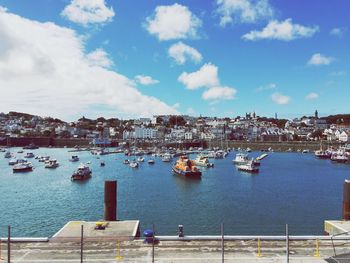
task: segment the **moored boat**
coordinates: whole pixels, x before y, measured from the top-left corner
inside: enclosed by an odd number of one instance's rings
[[[31,163],[29,162],[23,162],[21,163],[15,164],[13,167],[13,172],[16,173],[23,172],[27,172],[32,171],[33,167]]]
[[[137,162],[144,162],[144,158],[141,156],[137,158]]]
[[[79,157],[76,155],[72,155],[70,159],[68,160],[71,162],[75,162],[79,161]]]
[[[35,157],[33,153],[31,152],[27,152],[25,156],[23,157],[26,158],[34,158]]]
[[[136,163],[135,159],[133,162],[132,160],[129,164],[130,167],[133,168],[138,168],[139,165],[137,161]]]
[[[198,166],[210,167],[214,167],[214,164],[209,162],[208,158],[200,155],[198,155],[194,162],[196,162],[194,163]]]
[[[127,159],[126,158],[123,162],[123,164],[129,164],[131,162]]]
[[[148,162],[148,164],[155,164],[155,160],[153,159],[149,159]]]
[[[250,161],[244,164],[241,164],[236,166],[238,170],[246,172],[255,173],[259,172],[259,168],[254,165],[253,161]]]
[[[45,163],[45,168],[49,168],[53,169],[58,167],[59,165],[59,164],[56,159],[50,159],[52,160],[48,160],[47,163],[45,161],[46,165]]]
[[[201,177],[202,174],[200,170],[196,167],[195,162],[194,160],[190,160],[187,156],[180,156],[176,163],[172,168],[173,173],[179,175],[187,177],[197,177],[195,178]]]
[[[4,154],[4,158],[11,158],[12,157],[12,153],[10,151],[6,151],[5,156]]]
[[[165,153],[162,157],[162,161],[165,162],[171,162],[172,157],[171,156],[169,153]]]
[[[330,159],[332,155],[332,153],[330,151],[326,150],[327,151],[321,150],[317,150],[316,152],[315,150],[315,155],[317,158],[324,159]]]
[[[92,172],[90,168],[82,163],[74,173],[72,174],[71,179],[72,181],[81,180],[85,180],[91,178],[91,176]]]

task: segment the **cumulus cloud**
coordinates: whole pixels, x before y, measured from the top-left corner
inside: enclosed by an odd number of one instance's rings
[[[87,54],[86,58],[87,58],[89,64],[93,66],[98,66],[108,68],[112,66],[113,64],[113,62],[109,59],[108,55],[103,49],[99,48],[92,52],[88,54]]]
[[[192,90],[197,89],[203,87],[211,87],[219,85],[218,72],[218,67],[210,63],[207,63],[202,66],[199,70],[191,73],[184,72],[179,76],[178,81],[182,83],[187,87],[185,88]]]
[[[314,100],[318,98],[319,96],[317,93],[313,92],[312,92],[307,95],[305,97],[306,100]]]
[[[144,25],[147,31],[151,34],[156,36],[160,40],[182,39],[191,38],[195,38],[199,36],[197,30],[202,26],[202,21],[189,10],[188,7],[176,3],[170,6],[157,6],[152,16],[146,18],[146,22]]]
[[[330,35],[340,38],[342,38],[345,33],[347,29],[348,28],[334,28],[330,31]]]
[[[143,85],[150,85],[159,83],[159,81],[155,79],[151,78],[153,77],[142,75],[139,75],[135,76],[136,83],[137,82]]]
[[[84,26],[91,24],[99,24],[109,22],[111,21],[115,14],[112,7],[108,8],[105,3],[105,0],[71,0],[71,3],[65,7],[61,14],[62,16],[75,23],[80,24]]]
[[[202,98],[205,100],[231,100],[235,98],[235,93],[236,95],[237,90],[233,88],[224,86],[215,86],[217,87],[212,87],[208,89],[202,94]]]
[[[181,65],[185,63],[187,60],[191,60],[196,63],[198,63],[202,60],[202,56],[197,50],[192,47],[185,44],[180,41],[180,42],[174,44],[170,47],[168,51],[168,55],[172,58],[173,58],[176,63]]]
[[[230,23],[236,22],[237,23],[254,23],[259,20],[273,18],[274,11],[267,0],[217,0],[216,2],[218,6],[216,11],[220,16],[220,25],[224,26]]]
[[[291,98],[289,96],[283,95],[279,93],[273,93],[271,96],[273,102],[280,105],[284,105],[288,104]]]
[[[233,88],[225,86],[221,86],[218,76],[218,67],[210,63],[206,63],[199,70],[191,73],[184,72],[179,76],[178,81],[184,84],[187,89],[194,90],[199,88],[203,88],[207,89],[203,92],[202,97],[205,100],[211,100],[215,101],[224,100],[229,100],[234,99],[236,94],[237,90]]]
[[[316,53],[315,55],[314,53],[310,59],[309,58],[308,65],[313,65],[317,66],[324,65],[328,65],[334,61],[335,59],[332,57],[328,57],[319,53]]]
[[[178,114],[178,111],[155,97],[143,95],[136,89],[134,81],[114,71],[104,68],[109,62],[97,58],[107,58],[106,54],[101,50],[86,54],[83,40],[74,30],[62,27],[52,23],[42,23],[28,19],[0,10],[0,83],[1,91],[0,104],[3,111],[17,110],[42,115],[49,115],[66,119],[71,119],[76,116],[95,114],[96,109],[104,109],[109,112],[109,116],[136,117],[141,116],[151,116],[155,114]],[[99,112],[101,116],[106,112]]]
[[[255,30],[248,33],[242,36],[243,39],[252,41],[264,39],[272,39],[276,40],[289,41],[300,38],[307,38],[312,37],[315,33],[319,31],[318,26],[309,27],[298,24],[293,24],[292,19],[289,18],[284,21],[280,22],[275,20],[269,22],[267,26],[260,31]]]

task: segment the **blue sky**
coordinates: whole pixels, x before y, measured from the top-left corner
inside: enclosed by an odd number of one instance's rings
[[[321,115],[349,113],[350,84],[350,21],[348,17],[350,2],[345,0],[319,1],[281,0],[142,1],[136,0],[121,1],[115,0],[38,0],[32,1],[0,0],[0,88],[4,96],[0,98],[1,111],[15,110],[60,117],[66,120],[72,120],[83,115],[90,117],[102,116],[123,118],[149,116],[156,114],[180,114],[233,117],[253,111],[262,116],[274,116],[276,111],[279,117],[289,118],[313,113],[317,108]]]

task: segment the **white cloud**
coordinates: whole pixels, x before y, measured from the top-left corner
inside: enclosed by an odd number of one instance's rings
[[[243,39],[253,41],[263,39],[273,39],[277,40],[288,41],[300,38],[307,38],[312,37],[315,33],[319,31],[318,26],[308,27],[298,24],[293,24],[292,19],[287,19],[281,22],[274,20],[269,22],[267,26],[260,31],[252,31],[242,36]]]
[[[271,97],[273,102],[277,104],[283,105],[288,104],[291,98],[289,96],[283,95],[279,93],[273,93]]]
[[[190,38],[194,38],[198,36],[197,30],[201,27],[202,21],[198,18],[185,6],[176,3],[170,6],[157,6],[155,10],[154,14],[146,19],[145,27],[150,34],[157,36],[159,40],[183,39]]]
[[[224,86],[216,86],[208,89],[202,94],[202,98],[205,100],[231,100],[235,98],[235,94],[237,93],[237,90],[233,88]]]
[[[277,84],[273,83],[269,83],[269,84],[262,86],[259,87],[255,90],[258,92],[269,90],[273,90],[277,89]]]
[[[175,60],[176,63],[181,65],[185,63],[188,59],[194,61],[192,62],[198,63],[202,60],[202,56],[197,50],[192,47],[185,44],[180,41],[179,43],[174,44],[170,47],[168,51],[168,55]]]
[[[191,107],[190,106],[187,110],[187,115],[188,113],[191,117],[192,116],[196,114],[195,110]]]
[[[115,14],[112,7],[108,8],[105,3],[105,0],[71,0],[71,4],[67,5],[61,13],[61,15],[65,17],[71,21],[85,26],[89,24],[103,23],[111,21]]]
[[[99,63],[91,66],[91,57],[100,57],[96,55],[86,54],[84,43],[81,38],[74,30],[58,26],[53,23],[43,23],[27,19],[1,10],[0,15],[0,83],[1,91],[0,104],[3,111],[16,110],[40,115],[53,116],[70,120],[76,116],[83,114],[87,116],[94,114],[98,108],[100,116],[107,112],[109,116],[120,117],[129,117],[150,116],[157,114],[178,114],[177,110],[156,98],[144,95],[135,88],[134,81],[114,71],[106,69]]]
[[[159,81],[152,78],[153,77],[142,75],[139,75],[135,76],[136,83],[137,82],[143,85],[150,85],[159,83]]]
[[[312,92],[307,95],[305,97],[306,100],[314,100],[318,98],[319,96],[317,93],[313,92]]]
[[[347,29],[348,28],[334,28],[330,31],[330,35],[340,38],[342,38],[345,33]]]
[[[98,66],[108,68],[112,66],[113,64],[113,63],[108,57],[108,55],[103,49],[99,48],[94,51],[88,54],[87,53],[86,59],[87,57],[88,63],[92,66]]]
[[[187,87],[185,88],[192,90],[197,89],[203,87],[209,87],[218,86],[219,84],[218,73],[218,67],[210,63],[207,63],[202,66],[198,71],[190,73],[184,72],[179,76],[178,81],[182,83]]]
[[[328,65],[334,61],[335,60],[334,58],[325,56],[319,53],[316,53],[315,55],[314,53],[308,62],[309,65],[313,65],[317,66],[322,65]]]
[[[220,25],[224,26],[227,24],[235,22],[238,23],[253,23],[259,20],[272,18],[274,13],[273,8],[269,4],[268,0],[217,0],[218,7],[216,11],[220,16]]]

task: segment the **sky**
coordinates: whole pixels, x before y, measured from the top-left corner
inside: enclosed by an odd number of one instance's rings
[[[182,114],[196,116],[236,117],[254,111],[261,116],[274,117],[276,112],[279,118],[292,118],[304,115],[312,115],[317,108],[320,116],[342,113],[350,113],[350,0],[322,0],[316,1],[294,0],[194,0],[183,1],[151,0],[147,1],[133,0],[0,0],[0,112],[17,111],[60,118],[70,122],[83,116],[91,118],[103,116],[123,119],[145,117],[162,114]]]

